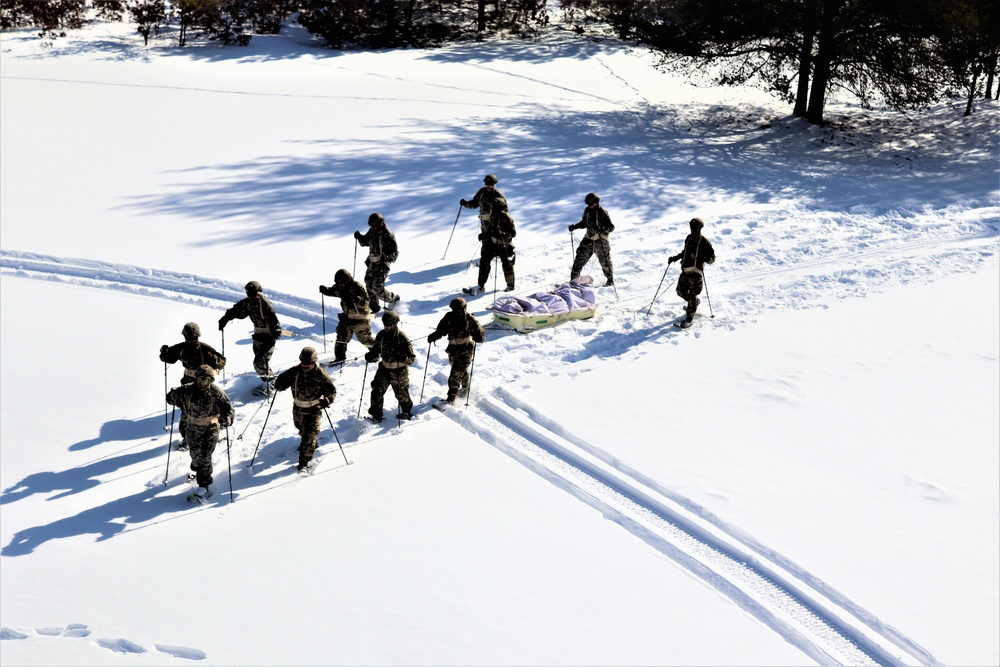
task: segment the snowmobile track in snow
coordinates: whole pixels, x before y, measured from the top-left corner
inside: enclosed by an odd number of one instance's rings
[[[694,574],[821,665],[903,665],[915,659],[924,665],[940,665],[927,651],[802,568],[729,525],[689,499],[660,486],[624,465],[612,456],[578,438],[501,388],[491,397],[485,396],[469,409],[445,413],[454,420],[556,486],[584,502]]]

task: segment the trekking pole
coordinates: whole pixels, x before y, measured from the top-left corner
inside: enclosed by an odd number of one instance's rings
[[[258,404],[258,407],[247,423],[240,435],[235,439],[242,440],[243,436],[257,414],[266,401],[263,401]]]
[[[427,358],[425,362],[425,368],[421,390],[420,398],[418,399],[418,403],[422,401],[424,393],[424,389],[426,382],[427,373],[429,364],[429,357],[431,349],[434,343],[429,343],[428,348],[427,354]]]
[[[575,238],[572,230],[570,230],[571,242],[571,267],[575,260],[575,249],[576,245],[575,242]]]
[[[261,433],[254,451],[250,462],[247,467],[252,468],[253,463],[255,460],[257,452],[261,443],[268,419],[275,400],[278,393],[276,390],[273,394],[268,411],[261,429]]]
[[[167,372],[167,368],[168,364],[164,361],[164,384],[165,404],[164,417],[165,419],[164,430],[168,430],[168,414],[169,410],[168,405],[169,405],[166,399],[166,395],[169,391],[168,386]]]
[[[499,255],[494,257],[494,265],[493,270],[494,280],[493,299],[496,300],[497,291],[498,287],[499,259]]]
[[[476,352],[478,345],[473,341],[473,354],[470,366],[469,379],[469,383],[466,396],[466,407],[468,407],[471,395],[471,388]]]
[[[222,345],[221,344],[222,352],[222,356],[225,357],[225,342],[224,329],[219,333],[221,333],[221,337]],[[225,380],[225,366],[222,370],[223,372],[223,383]]]
[[[704,283],[706,296],[708,304],[710,311],[710,317],[714,319],[714,313],[712,309],[709,291],[708,292],[707,277],[703,270],[703,275],[702,273]]]
[[[611,259],[610,243],[609,240],[604,240],[605,246],[607,252],[608,262],[610,266],[613,266]],[[616,284],[613,281],[613,268],[612,271],[612,286],[614,290],[616,297],[616,301],[619,297]]]
[[[665,269],[659,285],[654,296],[652,301],[647,309],[647,316],[649,315],[651,308],[653,304],[657,298],[666,276],[670,266],[672,262],[668,261],[667,267]]]
[[[357,415],[360,419],[361,412],[361,408],[363,403],[364,391],[364,387],[366,380],[367,375],[367,371],[369,363],[366,358],[365,372],[364,370],[361,392],[360,393],[359,406]]]
[[[167,466],[165,474],[164,484],[166,487],[169,474],[170,455],[172,447],[172,435],[174,419],[174,416],[176,412],[176,406],[171,414],[170,425],[170,433],[168,437],[168,447]]]
[[[232,481],[231,458],[231,443],[230,439],[229,426],[226,426],[226,430],[227,458],[227,468],[229,481],[230,499],[230,503],[234,502]]]
[[[324,347],[323,349],[325,355],[327,351],[326,330],[325,307],[325,295],[321,294],[321,303],[322,323],[323,341]]]
[[[444,260],[451,243],[455,229],[456,229],[459,218],[463,208],[464,207],[460,204],[459,208],[458,213],[455,220],[445,251],[441,259]]]
[[[359,244],[358,240],[355,238],[354,258],[353,261],[352,275],[357,273],[357,268],[356,270],[357,262],[357,251]]]
[[[332,420],[329,415],[328,411],[324,407],[324,413],[326,414],[328,421],[337,441],[343,456],[344,456],[346,465],[350,465],[350,461],[347,459],[346,454],[343,449],[341,442],[333,425]]]

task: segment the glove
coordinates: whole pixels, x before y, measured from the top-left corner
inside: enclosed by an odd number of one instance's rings
[[[346,322],[347,318],[346,313],[342,312],[339,312],[337,316],[339,321],[343,323],[344,322]]]
[[[575,225],[572,225],[572,224],[568,226],[568,231],[572,231],[575,229]]]
[[[378,358],[378,354],[372,351],[368,351],[364,356],[367,363],[371,363],[375,362]]]
[[[427,338],[428,342],[432,344],[439,340],[443,337],[443,334],[436,332],[432,332]]]
[[[329,407],[330,403],[326,397],[321,397],[318,404],[321,409],[325,409],[325,408]]]
[[[160,349],[160,353],[161,355],[165,354],[169,350],[168,345],[163,344]]]
[[[220,331],[224,329],[228,320],[224,317],[221,317],[219,321],[218,326]]]
[[[228,414],[220,417],[219,423],[222,427],[227,428],[233,424],[233,414]]]
[[[355,239],[359,240],[362,238],[362,234],[358,231],[355,231],[353,236],[354,236]]]
[[[460,200],[460,205],[464,207],[468,205],[469,202],[463,198],[463,199]]]
[[[713,255],[713,257],[707,260],[707,263],[711,265],[712,263],[713,265],[715,261],[715,257]]]
[[[318,289],[320,293],[326,295],[328,290],[324,285],[320,284]]]
[[[477,235],[477,240],[482,241],[483,235],[482,233],[481,233]]]

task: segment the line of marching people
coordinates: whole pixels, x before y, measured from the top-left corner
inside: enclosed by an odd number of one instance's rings
[[[383,329],[373,336],[370,323],[373,316],[401,299],[384,287],[391,266],[400,256],[396,239],[380,213],[372,213],[368,220],[369,231],[353,233],[358,245],[368,248],[364,285],[345,269],[337,270],[332,286],[319,285],[320,294],[340,299],[333,364],[347,363],[347,345],[355,336],[368,350],[364,357],[367,364],[379,362],[371,387],[368,418],[378,423],[384,419],[384,395],[391,387],[399,407],[398,420],[413,419],[408,368],[417,360],[411,340],[399,327],[399,314],[386,309],[381,317]],[[225,367],[226,356],[200,340],[200,325],[190,321],[182,329],[183,342],[159,348],[166,380],[166,366],[180,361],[184,369],[180,386],[166,392],[166,403],[180,410],[180,449],[191,453],[190,479],[198,484],[188,500],[203,502],[211,493],[213,478],[212,459],[221,431],[233,424],[234,412],[229,396],[215,382],[216,373]],[[334,401],[338,390],[312,347],[302,348],[298,364],[274,376],[269,363],[282,330],[275,309],[263,293],[263,286],[255,279],[245,285],[246,297],[227,309],[217,324],[222,336],[228,321],[249,318],[252,324],[253,364],[265,394],[290,390],[293,401],[293,423],[300,435],[297,471],[310,472],[325,411]],[[514,248],[515,224],[495,175],[489,173],[473,199],[460,199],[460,208],[479,208],[481,253],[477,285],[464,291],[474,295],[484,291],[494,259],[500,262],[508,291],[515,289]],[[470,372],[476,345],[485,342],[485,329],[468,310],[464,297],[452,298],[448,310],[428,338],[429,348],[446,336],[449,365],[448,390],[441,408],[451,405],[470,387]],[[615,287],[609,237],[615,228],[597,193],[587,193],[582,220],[568,227],[573,242],[573,230],[584,230],[570,272],[570,281],[577,279],[590,258],[596,254],[606,279],[605,286]],[[703,221],[693,218],[681,252],[669,258],[663,277],[675,261],[682,264],[675,291],[686,302],[685,319],[676,323],[680,328],[691,325],[704,284],[704,264],[713,264],[716,256],[710,242],[702,235]]]

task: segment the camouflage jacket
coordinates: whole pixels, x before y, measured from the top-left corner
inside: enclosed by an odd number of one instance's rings
[[[589,207],[585,208],[581,221],[572,226],[573,229],[586,229],[585,237],[591,241],[599,239],[608,240],[610,232],[614,231],[615,227],[611,220],[609,215],[603,207],[598,206],[593,209]]]
[[[331,378],[323,368],[317,365],[310,369],[305,369],[300,364],[280,373],[275,380],[275,390],[280,391],[290,388],[295,405],[300,408],[307,408],[319,407],[319,398],[325,398],[328,405],[332,404],[336,395],[336,388]]]
[[[504,211],[498,211],[495,215],[491,215],[489,223],[483,231],[480,240],[484,241],[488,240],[498,245],[509,245],[516,234],[515,222],[508,212]]]
[[[169,347],[165,350],[161,350],[159,357],[161,361],[171,364],[180,361],[185,370],[185,375],[181,382],[188,383],[194,381],[194,372],[199,366],[206,364],[218,371],[225,367],[226,359],[211,346],[200,341],[185,341]]]
[[[669,258],[670,263],[681,259],[681,270],[690,269],[693,271],[701,272],[706,262],[710,264],[714,263],[715,259],[714,249],[709,241],[699,233],[697,234],[690,234],[686,237],[683,251]]]
[[[383,224],[370,228],[368,232],[357,239],[359,244],[364,247],[369,247],[369,255],[366,261],[366,266],[380,261],[390,265],[398,259],[398,248],[394,234]]]
[[[480,208],[479,216],[481,223],[481,230],[484,230],[489,221],[493,206],[493,202],[497,199],[502,199],[506,200],[506,198],[500,190],[494,187],[492,191],[484,186],[480,188],[472,199],[467,201],[464,205],[467,208]]]
[[[281,336],[281,327],[274,309],[268,299],[261,295],[255,298],[246,297],[235,304],[224,313],[223,320],[227,322],[234,319],[243,319],[249,317],[255,328],[254,334],[266,334],[276,337]]]
[[[448,336],[449,348],[466,345],[471,346],[473,342],[482,343],[485,339],[485,330],[474,316],[465,311],[460,312],[450,311],[443,316],[433,333],[442,336]]]
[[[368,293],[364,285],[356,280],[352,280],[340,286],[336,285],[329,288],[323,287],[320,290],[322,294],[340,299],[342,312],[350,319],[371,319]]]
[[[217,422],[219,418],[233,415],[233,407],[226,393],[216,384],[211,384],[205,389],[200,388],[195,382],[171,389],[166,396],[166,401],[170,404],[181,408],[188,425],[205,426],[210,426],[213,419]]]
[[[387,368],[394,369],[412,365],[416,359],[411,340],[396,325],[391,329],[384,329],[375,336],[375,343],[366,355],[366,360],[374,361],[381,356],[381,364]]]

